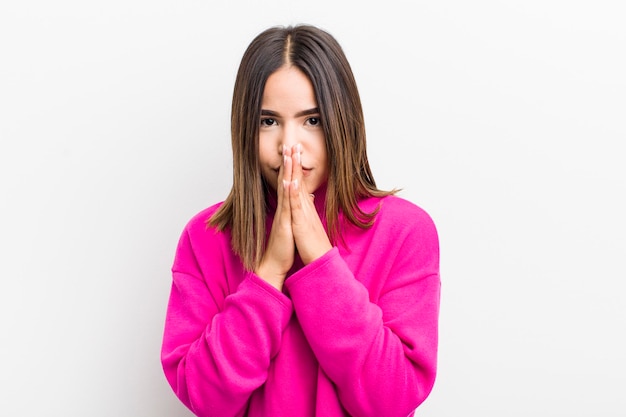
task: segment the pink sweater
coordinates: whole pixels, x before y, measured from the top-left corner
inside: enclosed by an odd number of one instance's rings
[[[246,272],[230,248],[230,234],[206,227],[206,221],[219,205],[208,208],[191,219],[181,236],[173,265],[173,281],[166,319],[162,351],[162,364],[167,379],[179,399],[198,416],[330,417],[339,416],[410,416],[432,389],[436,372],[440,286],[438,236],[432,220],[422,209],[399,197],[392,196],[381,199],[369,198],[359,204],[367,212],[383,202],[374,226],[365,230],[344,223],[343,235],[347,246],[340,244],[306,267],[298,259],[281,293],[251,272]]]

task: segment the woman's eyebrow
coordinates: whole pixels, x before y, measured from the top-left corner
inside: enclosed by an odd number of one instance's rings
[[[317,107],[301,111],[297,113],[296,113],[295,117],[299,117],[309,115],[315,114],[319,114],[319,108]]]
[[[319,107],[304,110],[296,113],[294,117],[300,117],[308,115],[317,114],[319,114]],[[280,117],[279,113],[271,110],[263,109],[261,111],[261,115],[263,116]]]

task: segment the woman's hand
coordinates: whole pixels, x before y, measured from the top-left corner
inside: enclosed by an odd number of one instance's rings
[[[267,246],[261,262],[255,272],[258,276],[265,280],[280,291],[282,291],[282,287],[287,274],[294,262],[295,250],[295,245],[291,222],[292,224],[289,194],[289,188],[292,181],[292,176],[293,164],[291,148],[283,147],[283,163],[279,171],[278,179],[278,183],[276,187],[277,193],[277,209],[270,233]]]
[[[289,188],[289,202],[291,217],[291,222],[292,232],[299,255],[305,265],[320,257],[330,250],[332,246],[314,205],[313,197],[308,191],[304,180],[301,159],[301,145],[298,144],[292,148],[291,152],[292,158],[292,179]]]
[[[304,264],[308,264],[323,255],[332,248],[325,230],[313,203],[313,196],[309,194],[304,181],[301,160],[301,148],[299,144],[291,148],[283,147],[283,164],[279,171],[277,189],[277,209],[270,233],[266,250],[260,264],[254,273],[281,291],[289,269],[293,266],[296,248]]]

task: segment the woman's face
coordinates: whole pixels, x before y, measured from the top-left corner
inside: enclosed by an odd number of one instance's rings
[[[282,66],[267,79],[262,99],[260,128],[259,133],[259,156],[262,174],[266,181],[275,189],[277,184],[279,170],[283,163],[282,149],[283,145],[289,147],[300,144],[302,148],[301,154],[303,171],[303,180],[309,193],[314,193],[320,186],[326,182],[328,173],[328,162],[324,136],[319,112],[312,83],[304,73],[295,67]]]

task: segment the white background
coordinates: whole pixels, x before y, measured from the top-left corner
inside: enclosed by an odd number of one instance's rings
[[[403,187],[402,195],[430,212],[440,231],[442,271],[440,370],[434,391],[416,414],[424,417],[475,416],[626,416],[625,306],[626,252],[626,150],[626,7],[622,1],[387,1],[383,2],[297,1],[40,1],[3,1],[0,6],[0,249],[2,272],[0,292],[0,416],[190,416],[166,384],[158,358],[170,280],[169,270],[179,233],[191,215],[225,197],[231,185],[229,114],[234,76],[244,49],[257,33],[273,24],[312,23],[330,31],[339,40],[353,66],[365,108],[370,159],[379,187]]]

